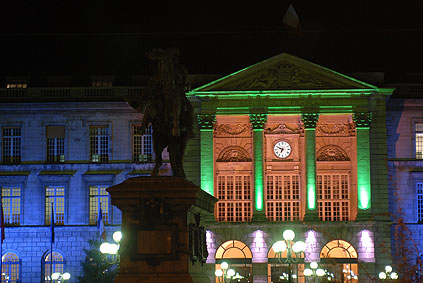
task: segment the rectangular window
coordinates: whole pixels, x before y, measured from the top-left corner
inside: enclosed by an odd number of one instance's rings
[[[45,189],[46,198],[45,205],[45,224],[50,226],[51,222],[52,208],[52,204],[53,202],[54,214],[54,221],[56,225],[64,225],[65,219],[65,186],[47,186]]]
[[[416,159],[423,159],[423,123],[416,123],[415,126],[415,133],[416,151]]]
[[[153,130],[151,124],[142,134],[141,130],[141,126],[137,125],[133,125],[133,160],[136,161],[142,161],[146,162],[148,161],[152,161],[152,154],[153,150],[152,135]]]
[[[8,225],[20,225],[21,209],[21,189],[18,187],[2,187],[1,193],[4,217],[4,223]]]
[[[251,221],[252,213],[251,186],[251,179],[249,175],[234,175],[230,176],[217,176],[217,186],[218,190],[216,196],[219,200],[216,206],[216,217],[218,222],[246,222]]]
[[[3,133],[2,131],[3,136],[2,141],[2,148],[3,146],[2,157],[3,163],[20,163],[21,159],[21,129],[19,128],[3,128]]]
[[[323,175],[317,175],[317,190],[318,200],[319,216],[322,221],[348,221],[350,217],[349,214],[350,201],[349,196],[349,174],[327,174]]]
[[[46,128],[47,142],[47,162],[52,163],[57,163],[64,162],[65,160],[64,152],[65,144],[65,127],[63,126],[47,126]]]
[[[90,127],[90,151],[91,161],[94,162],[107,162],[109,159],[109,138],[108,127],[102,127],[92,126],[94,127]]]
[[[107,186],[89,186],[89,199],[90,203],[89,220],[89,225],[96,225],[98,219],[99,205],[101,205],[102,214],[102,218],[105,224],[111,223],[109,215],[110,199],[109,193],[105,190],[109,187]]]
[[[300,221],[300,210],[299,175],[268,175],[266,178],[266,216],[269,221]]]
[[[417,222],[419,223],[423,223],[423,183],[418,183],[416,184],[417,196]]]

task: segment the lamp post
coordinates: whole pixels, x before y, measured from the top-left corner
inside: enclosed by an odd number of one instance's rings
[[[292,274],[291,269],[291,264],[297,264],[300,262],[302,253],[305,251],[306,244],[302,241],[298,241],[293,244],[293,241],[295,237],[295,234],[293,230],[285,230],[283,233],[283,241],[279,241],[274,244],[272,248],[274,249],[276,259],[281,263],[288,264],[289,272],[288,277],[288,281],[291,283],[293,276],[297,277],[297,274]],[[287,251],[286,258],[283,258],[283,253]]]
[[[316,262],[311,262],[310,264],[310,268],[306,268],[304,271],[304,275],[306,278],[307,282],[318,283],[316,282],[321,282],[327,274],[327,278],[325,278],[329,281],[332,281],[334,276],[333,275],[333,274],[328,273],[324,270],[320,268],[318,268],[318,263]]]
[[[397,272],[393,272],[393,268],[389,265],[386,265],[385,268],[385,270],[379,273],[378,276],[381,281],[384,280],[386,280],[393,281],[398,279],[398,274]]]
[[[217,269],[215,272],[215,276],[217,277],[219,283],[226,283],[231,281],[231,279],[237,277],[236,279],[238,279],[240,276],[241,278],[243,277],[238,274],[240,273],[236,273],[234,269],[229,269],[228,270],[229,266],[227,262],[222,262],[221,265],[221,269]]]
[[[60,283],[61,282],[65,282],[70,279],[71,276],[70,273],[66,272],[62,274],[63,273],[57,272],[56,272],[51,275],[51,279]]]
[[[113,235],[113,239],[116,243],[111,243],[105,242],[100,245],[100,252],[105,255],[106,262],[110,264],[115,264],[120,262],[120,256],[118,252],[120,247],[120,242],[122,238],[122,234],[121,231],[115,231]]]

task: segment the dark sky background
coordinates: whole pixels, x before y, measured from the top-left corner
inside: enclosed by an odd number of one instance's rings
[[[385,71],[392,79],[400,80],[406,72],[423,72],[423,1],[336,0],[318,1],[228,1],[224,2],[198,1],[191,3],[156,1],[90,1],[32,0],[22,1],[16,0],[2,3],[0,22],[0,48],[1,54],[0,75],[25,75],[36,77],[56,74],[82,77],[97,74],[115,74],[122,77],[149,73],[144,53],[155,47],[177,46],[181,49],[183,62],[191,73],[212,73],[227,74],[283,52],[291,54],[344,73],[363,71]],[[302,37],[289,33],[283,23],[283,17],[290,3],[294,5],[301,22],[304,33]]]

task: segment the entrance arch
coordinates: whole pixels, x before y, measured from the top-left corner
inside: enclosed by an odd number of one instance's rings
[[[216,251],[215,258],[216,262],[215,266],[215,270],[221,269],[221,263],[224,262],[228,263],[229,268],[233,269],[241,276],[246,279],[245,282],[252,282],[252,253],[250,249],[247,245],[240,241],[236,240],[232,240],[222,243]],[[218,282],[217,277],[215,282]]]
[[[272,245],[268,252],[268,277],[267,282],[270,283],[287,282],[289,274],[295,275],[291,278],[291,282],[296,283],[304,283],[305,279],[303,274],[304,270],[304,253],[301,253],[301,256],[297,259],[296,259],[296,263],[291,264],[283,263],[278,259]],[[287,251],[285,250],[281,255],[282,260],[287,257]],[[291,248],[295,242],[291,241]],[[297,258],[295,254],[294,253],[292,258]]]
[[[359,282],[358,273],[358,255],[356,249],[348,242],[344,240],[334,240],[327,243],[322,249],[320,253],[321,263],[322,265],[326,265],[326,269],[331,272],[335,275],[335,279],[345,283],[355,283]]]

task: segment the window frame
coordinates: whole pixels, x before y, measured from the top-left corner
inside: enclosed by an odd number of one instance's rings
[[[5,164],[20,164],[22,161],[22,151],[23,137],[22,132],[23,134],[23,127],[21,126],[16,126],[12,125],[8,126],[2,126],[1,129],[1,133],[2,159],[2,163]],[[19,129],[20,131],[19,136],[15,135],[5,135],[5,130],[7,130],[8,129]],[[6,155],[6,143],[5,138],[6,138],[9,137],[12,139],[9,143],[9,155]],[[15,143],[15,136],[18,140],[19,145],[14,145]],[[18,148],[19,155],[11,154],[15,152],[16,152],[16,148]],[[11,158],[14,156],[18,156],[18,158]]]
[[[45,153],[46,159],[46,163],[63,163],[66,161],[67,145],[67,135],[66,126],[64,125],[45,125],[45,148],[46,152]],[[58,139],[62,139],[59,137],[48,137],[48,133],[47,128],[52,126],[57,127],[63,127],[64,134],[63,137],[63,153],[61,154],[50,155],[49,152],[49,139],[53,139],[55,140],[55,144],[53,148],[53,149],[56,153],[58,150]]]
[[[350,221],[352,218],[351,212],[352,208],[351,181],[351,174],[348,172],[338,172],[334,173],[322,172],[318,172],[316,175],[316,187],[318,207],[318,211],[319,217],[321,221]],[[334,181],[333,176],[339,176],[339,180],[338,182],[339,186],[337,190],[338,194],[334,193],[333,185]],[[325,182],[324,177],[327,176],[331,176],[330,181],[330,191],[324,186]],[[342,176],[346,176],[347,184],[347,188],[343,190],[342,183]],[[347,203],[346,209],[348,215],[344,216],[344,209]],[[320,188],[320,184],[319,177],[322,177],[321,190]],[[344,192],[348,193],[347,194],[347,198],[343,197]],[[336,208],[340,209],[336,212]],[[340,214],[338,216],[334,213]]]
[[[91,195],[91,187],[97,187],[97,191],[100,187],[105,187],[105,190],[111,186],[108,184],[95,184],[89,183],[91,184],[87,184],[88,200],[88,225],[93,225],[91,226],[97,225],[98,215],[98,203],[102,204],[100,197],[107,197],[107,210],[103,210],[103,205],[100,207],[102,207],[103,219],[104,225],[111,225],[114,223],[113,218],[113,212],[110,195],[106,190],[107,195],[101,195],[97,194],[95,195]],[[91,200],[93,196],[93,198],[97,197],[97,204],[95,209],[92,209],[91,206],[92,201]],[[106,212],[107,213],[106,217],[105,219],[105,217]],[[93,223],[92,220],[96,220]],[[93,217],[91,217],[92,215],[93,212]]]
[[[55,221],[54,225],[58,226],[62,226],[67,225],[67,185],[65,184],[43,184],[44,192],[44,225],[48,226],[51,225],[51,212],[47,216],[47,211],[51,209],[51,202],[50,200],[47,204],[47,199],[53,197],[51,196],[47,196],[47,188],[50,187],[63,187],[63,196],[56,196],[58,195],[53,196],[54,198],[54,207],[55,217],[54,221]],[[58,219],[57,214],[58,212],[56,199],[59,198],[63,198],[63,223],[58,223],[57,220]],[[55,191],[56,193],[56,188]]]
[[[112,137],[113,129],[109,123],[98,122],[94,122],[89,124],[88,131],[88,139],[89,147],[88,145],[89,154],[89,158],[90,162],[95,163],[106,163],[110,162],[111,158],[112,148]],[[102,142],[101,138],[107,136],[107,154],[102,154],[102,147],[101,142]],[[92,135],[92,129],[107,129],[107,135],[103,134],[98,134]],[[93,142],[92,137],[97,137],[98,140]],[[107,158],[102,159],[105,155]],[[96,144],[95,148],[92,144]],[[93,151],[93,149],[94,148],[97,150]]]
[[[18,266],[17,279],[16,281],[11,280],[11,282],[21,283],[22,281],[22,259],[19,255],[19,254],[13,251],[5,251],[1,256],[2,265],[2,269],[6,266],[11,265],[16,265]],[[13,264],[13,263],[8,264],[7,262],[3,261],[3,259],[7,254],[12,254],[16,256],[18,260],[17,262]],[[5,272],[7,274],[10,276],[9,273]],[[3,269],[2,271],[1,269],[1,273],[3,273]],[[1,282],[1,278],[0,276],[0,280]]]
[[[0,188],[1,199],[3,207],[5,225],[8,226],[21,226],[22,224],[22,187],[18,186],[2,185]],[[5,199],[9,199],[9,211],[11,215],[13,211],[13,199],[16,199],[20,200],[16,203],[19,203],[19,219],[18,223],[11,223],[6,221],[6,215],[8,214],[7,211],[5,213],[5,208],[6,206],[3,200]],[[13,192],[9,193],[12,195],[4,197],[3,193],[3,189],[4,189],[7,188],[11,190],[15,188],[19,188],[19,196],[12,196]],[[10,216],[11,220],[14,217]]]
[[[66,260],[63,253],[59,251],[53,249],[53,253],[49,250],[43,255],[42,260],[41,269],[42,267],[41,277],[42,275],[41,282],[49,283],[54,281],[46,279],[47,270],[46,269],[46,264],[50,265],[52,261],[48,260],[47,262],[47,257],[52,254],[53,254],[53,260],[52,265],[53,263],[53,268],[52,273],[58,272],[63,273],[65,269],[66,261]],[[62,262],[58,261],[57,263],[54,255],[55,253],[61,256],[62,260]],[[57,265],[62,265],[61,268],[56,269]],[[48,268],[48,275],[50,272],[50,268]]]
[[[417,119],[413,121],[413,154],[414,158],[419,160],[423,160],[423,120]],[[420,124],[422,128],[422,130],[417,130],[417,125]],[[418,135],[421,134],[421,142],[419,137],[419,139],[418,140]],[[422,152],[418,151],[418,146],[421,151]]]
[[[136,127],[141,127],[141,124],[132,124],[131,128],[132,140],[131,138],[132,146],[132,160],[135,162],[151,162],[154,160],[153,141],[153,129],[151,124],[145,130],[143,134],[136,133]],[[149,153],[146,149],[148,146],[148,141],[144,141],[150,139],[150,146]],[[136,141],[136,138],[140,139],[140,141]],[[139,145],[139,149],[138,146],[136,146]]]
[[[421,181],[415,183],[416,189],[416,211],[417,223],[423,223],[423,182]]]

